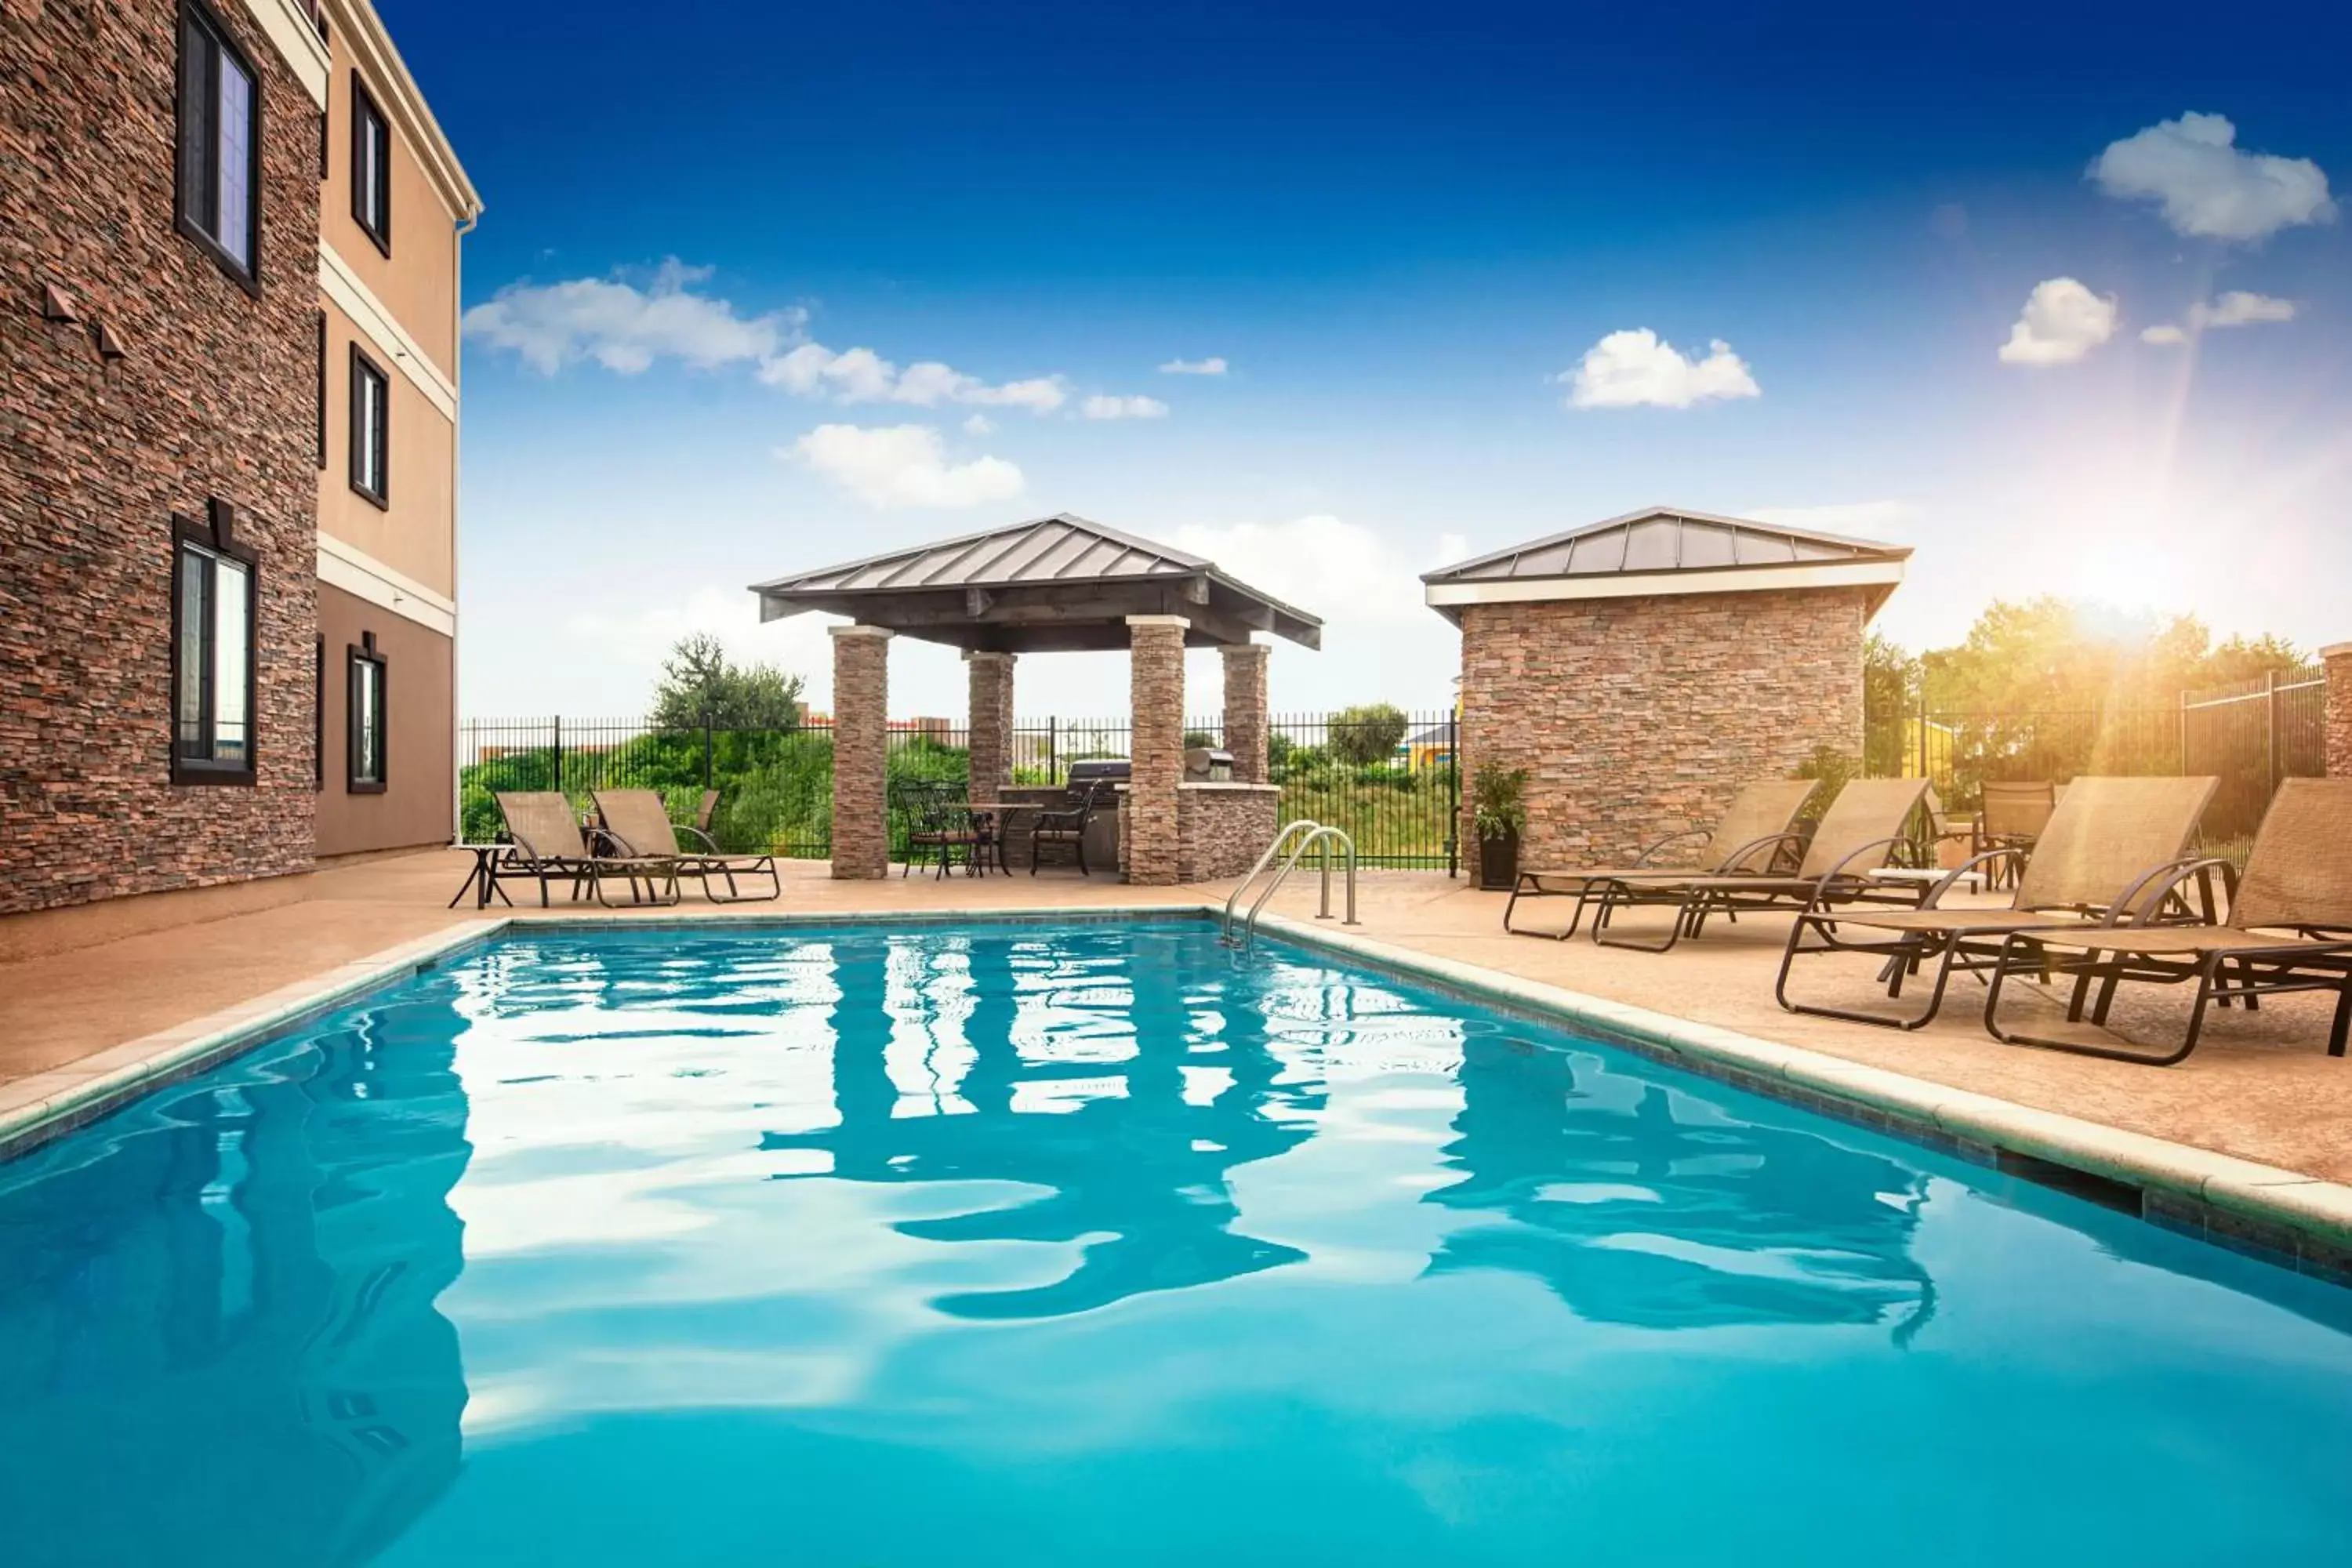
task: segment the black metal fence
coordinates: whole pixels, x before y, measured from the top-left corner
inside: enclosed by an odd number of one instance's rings
[[[675,817],[691,819],[707,790],[719,792],[709,828],[723,847],[820,859],[830,854],[833,742],[831,722],[820,720],[788,730],[656,729],[639,720],[551,717],[467,721],[460,732],[461,810],[467,841],[488,841],[500,827],[493,791],[561,789],[584,807],[589,792],[601,788],[656,788],[666,794]],[[1460,798],[1454,717],[1441,713],[1344,720],[1329,714],[1282,714],[1270,719],[1270,780],[1281,787],[1281,820],[1310,818],[1347,829],[1365,866],[1456,869]],[[1129,755],[1129,721],[1053,718],[1016,721],[1012,737],[1012,773],[1016,784],[1060,784],[1074,761]],[[891,779],[968,780],[968,731],[944,720],[893,721],[887,763]],[[1223,742],[1221,716],[1187,721],[1186,744],[1218,748]],[[903,825],[893,821],[894,855],[905,853]]]
[[[2324,667],[2314,665],[2256,681],[2183,694],[2181,772],[2219,774],[2222,782],[2204,822],[2208,839],[2250,839],[2281,780],[2294,776],[2322,776],[2326,771],[2326,682]]]

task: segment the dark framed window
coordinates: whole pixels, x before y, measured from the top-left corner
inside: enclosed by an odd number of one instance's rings
[[[324,759],[324,743],[326,736],[326,700],[324,686],[327,670],[327,643],[324,635],[319,635],[315,640],[314,663],[314,792],[323,792],[326,773]]]
[[[386,706],[388,661],[377,652],[373,633],[362,633],[362,644],[348,648],[347,789],[353,794],[383,793],[386,786]]]
[[[174,784],[251,784],[255,782],[255,650],[257,638],[257,572],[256,552],[235,539],[233,508],[215,500],[205,521],[174,517],[173,553],[171,683],[173,720],[172,774]]]
[[[388,507],[388,419],[389,383],[387,374],[354,343],[351,351],[350,487],[380,507]]]
[[[329,332],[326,313],[322,310],[316,315],[316,460],[318,468],[324,470],[328,464],[328,407]]]
[[[262,137],[259,77],[212,11],[200,0],[183,0],[179,14],[180,48],[177,90],[176,225],[249,291],[258,293]]]
[[[354,72],[352,79],[352,161],[351,175],[353,217],[384,256],[391,256],[391,189],[392,137],[388,121]]]

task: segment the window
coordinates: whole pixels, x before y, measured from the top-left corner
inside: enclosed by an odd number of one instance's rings
[[[353,138],[352,181],[353,217],[384,255],[391,255],[390,174],[392,142],[389,124],[354,73],[352,79],[352,110]]]
[[[254,780],[254,654],[257,604],[254,553],[235,542],[232,508],[215,500],[208,523],[175,518],[172,611],[173,777],[176,784],[252,784]]]
[[[385,706],[387,661],[377,653],[373,633],[362,633],[362,645],[349,648],[348,768],[347,787],[352,794],[381,793],[385,789],[386,729]]]
[[[260,107],[256,73],[210,12],[196,0],[184,0],[181,12],[177,117],[177,225],[248,289],[257,289],[259,246]]]
[[[314,663],[314,792],[323,792],[325,778],[324,746],[326,735],[326,702],[324,685],[327,669],[327,643],[324,635],[315,638]]]
[[[386,374],[353,343],[351,357],[351,487],[380,507],[388,506],[388,381]]]
[[[318,468],[324,470],[328,464],[328,376],[329,338],[326,313],[322,310],[316,315],[316,460]]]

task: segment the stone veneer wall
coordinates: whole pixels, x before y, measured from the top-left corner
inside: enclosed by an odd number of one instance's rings
[[[1244,875],[1276,836],[1280,795],[1280,786],[1265,784],[1185,784],[1179,787],[1179,881],[1185,883],[1210,881]]]
[[[2352,642],[2331,645],[2320,650],[2326,671],[2326,774],[2330,777],[2352,777]]]
[[[883,628],[853,626],[831,627],[835,663],[833,697],[835,712],[831,868],[835,879],[877,879],[888,872],[888,834],[887,810],[887,648],[892,633]]]
[[[1151,616],[1129,617],[1131,675],[1131,774],[1126,802],[1122,860],[1130,883],[1162,887],[1181,881],[1178,792],[1182,776],[1182,746],[1185,620],[1178,616]]]
[[[1223,684],[1223,747],[1232,756],[1232,777],[1235,782],[1263,784],[1269,778],[1269,721],[1267,700],[1267,666],[1271,649],[1262,645],[1221,647]]]
[[[263,142],[257,299],[174,227],[176,5],[41,0],[0,5],[0,914],[300,871],[312,863],[316,473],[314,463],[319,120],[315,107],[242,4],[212,7],[258,73]],[[172,784],[169,636],[173,513],[203,520],[214,497],[234,507],[237,539],[258,551],[255,786]],[[44,288],[53,285],[73,297],[81,324],[44,320]],[[94,342],[93,323],[104,323],[124,352],[109,362]]]
[[[1528,828],[1519,854],[1522,866],[1619,865],[1665,833],[1711,826],[1743,781],[1786,775],[1823,744],[1858,758],[1862,750],[1864,589],[1833,588],[1468,605],[1463,613],[1463,852],[1473,876],[1480,844],[1472,821],[1470,781],[1485,767],[1528,768]]]

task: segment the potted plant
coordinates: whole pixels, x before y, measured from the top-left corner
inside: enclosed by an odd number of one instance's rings
[[[1517,883],[1519,842],[1527,823],[1525,795],[1528,773],[1525,768],[1505,770],[1489,768],[1481,770],[1474,776],[1472,794],[1475,829],[1479,840],[1479,884],[1482,889],[1509,891]]]

